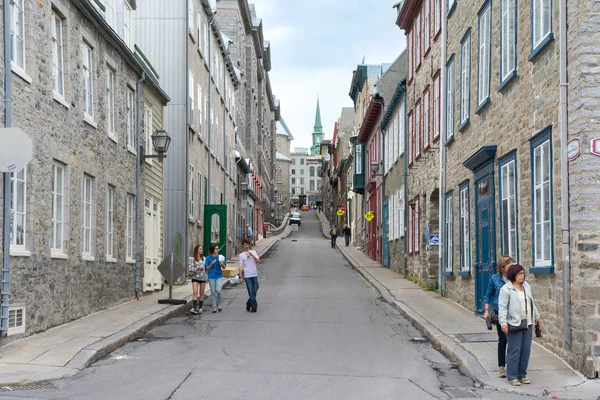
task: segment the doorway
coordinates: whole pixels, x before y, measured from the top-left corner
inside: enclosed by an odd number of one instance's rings
[[[475,191],[476,219],[475,223],[476,233],[476,253],[475,276],[476,295],[475,302],[475,311],[479,314],[483,313],[484,309],[484,297],[490,277],[496,272],[496,254],[495,231],[495,212],[494,205],[495,193],[493,172],[493,168],[490,168],[491,172],[481,177],[475,181]]]

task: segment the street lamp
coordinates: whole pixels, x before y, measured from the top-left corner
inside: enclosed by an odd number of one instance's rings
[[[156,130],[151,136],[152,143],[153,149],[159,154],[144,154],[144,149],[142,144],[140,147],[141,157],[141,161],[142,161],[148,158],[158,158],[161,163],[163,159],[167,157],[166,153],[170,145],[171,139],[167,132],[163,130]]]

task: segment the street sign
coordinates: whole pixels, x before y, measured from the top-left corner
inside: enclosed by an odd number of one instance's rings
[[[364,216],[365,219],[369,222],[375,217],[373,213],[370,211],[368,211]]]
[[[30,137],[23,131],[19,128],[15,127],[9,128],[0,128],[0,142],[3,146],[0,146],[0,172],[7,172],[20,171],[31,161],[33,154],[33,143]]]
[[[592,154],[600,156],[600,138],[596,138],[591,141],[590,146],[591,147],[590,150]]]
[[[342,216],[344,215],[344,211],[340,209],[338,209],[336,214],[338,215],[336,216]]]
[[[567,146],[567,153],[568,161],[574,161],[580,154],[580,139],[578,138],[574,138],[570,140],[569,139]]]
[[[432,246],[439,246],[440,241],[439,234],[429,234],[429,245]]]

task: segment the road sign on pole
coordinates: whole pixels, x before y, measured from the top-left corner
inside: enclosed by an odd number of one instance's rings
[[[338,215],[336,216],[342,216],[344,215],[344,211],[340,209],[338,209],[336,214]]]
[[[374,215],[371,211],[368,211],[364,216],[365,219],[369,222],[374,219],[375,216]]]

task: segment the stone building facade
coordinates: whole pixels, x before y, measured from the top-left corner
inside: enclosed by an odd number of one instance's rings
[[[290,182],[290,176],[292,159],[290,158],[291,150],[291,142],[294,138],[282,117],[277,123],[276,148],[276,169],[275,173],[276,179],[276,194],[275,199],[276,207],[276,211],[275,225],[279,226],[282,219],[289,210],[291,205],[290,200],[291,195]]]
[[[142,181],[140,196],[136,195],[136,171],[139,152],[138,142],[147,143],[150,135],[138,138],[137,134],[161,128],[162,107],[169,99],[138,50],[133,50],[133,39],[130,35],[122,36],[124,8],[130,13],[135,9],[127,2],[119,2],[120,9],[109,13],[93,1],[56,0],[52,2],[15,1],[12,18],[24,21],[17,35],[25,39],[14,49],[12,80],[12,126],[24,130],[33,140],[33,159],[24,170],[13,173],[13,230],[11,234],[11,272],[8,334],[15,337],[34,333],[131,300],[140,295],[144,269],[136,261],[136,225],[144,237],[145,222],[136,212],[136,203],[155,185]],[[147,118],[140,127],[135,120],[137,98],[142,106],[145,100],[153,101],[154,117],[146,130]],[[156,168],[155,177],[160,177],[160,168]],[[146,81],[138,83],[145,73]]]

